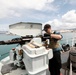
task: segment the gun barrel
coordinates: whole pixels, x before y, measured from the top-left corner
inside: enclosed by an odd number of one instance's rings
[[[23,43],[28,42],[33,38],[13,38],[15,39],[4,41],[0,41],[0,45],[6,45],[15,44],[19,44],[17,43],[21,44],[25,44]]]
[[[32,36],[24,36],[26,37],[15,38],[11,40],[4,41],[0,41],[0,45],[7,45],[14,44],[18,44],[22,45],[26,43],[24,42],[30,42],[32,38],[36,38]],[[41,36],[37,36],[35,37],[39,37],[43,40],[41,41],[45,41],[45,40],[50,38],[50,36],[44,35],[45,36],[39,35]]]

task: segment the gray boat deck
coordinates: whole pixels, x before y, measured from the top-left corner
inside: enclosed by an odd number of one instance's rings
[[[9,71],[11,72],[3,75],[27,75],[27,71],[26,70],[22,70],[19,68],[18,68],[15,70]],[[69,56],[69,52],[66,52],[61,54],[62,62],[62,63],[66,63]],[[1,61],[0,62],[0,67],[4,64],[5,64],[5,63],[8,59],[5,61],[5,59]],[[65,75],[65,71],[66,70],[62,69],[61,70],[62,75]],[[47,70],[47,74],[45,75],[50,75],[49,70]],[[74,73],[71,75],[76,75],[76,73],[72,72]],[[0,74],[1,75],[3,74],[0,73]],[[64,68],[67,66],[63,67]],[[3,64],[1,64],[2,62]],[[8,57],[7,56],[7,58],[8,58]],[[0,70],[1,71],[1,68]]]
[[[11,72],[3,75],[27,75],[27,71],[25,70],[21,70],[19,67],[17,70],[9,71]],[[62,75],[65,75],[64,70],[62,68],[61,71]],[[48,69],[46,75],[50,75],[49,71]],[[76,75],[76,73],[73,72],[73,75]],[[2,75],[1,73],[0,75]]]

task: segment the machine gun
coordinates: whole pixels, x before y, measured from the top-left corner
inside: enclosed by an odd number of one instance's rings
[[[14,44],[18,44],[22,45],[26,43],[24,42],[29,42],[34,38],[36,38],[34,37],[31,35],[32,36],[28,36],[17,38],[13,38],[15,39],[4,41],[0,41],[0,45],[7,45]],[[50,39],[50,35],[46,34],[43,35],[45,36],[39,35],[41,36],[35,36],[37,37],[39,37],[43,40],[41,41],[46,41],[46,39]]]
[[[15,34],[21,36],[20,38],[15,38],[11,40],[4,41],[0,41],[0,45],[5,45],[16,44],[20,44],[21,46],[27,42],[30,42],[32,38],[33,39],[36,35],[36,37],[40,37],[42,40],[43,41],[47,41],[45,40],[50,38],[51,37],[47,34],[43,34],[45,35],[40,34],[42,33],[42,24],[40,23],[35,23],[27,22],[23,23],[25,22],[21,22],[19,23],[14,24],[10,25],[9,24],[9,29],[10,33]]]
[[[27,36],[25,37],[15,38],[11,40],[4,41],[0,41],[0,45],[7,45],[14,44],[18,44],[22,45],[26,43],[24,42],[30,42],[30,40],[34,37],[32,36]]]
[[[48,45],[42,45],[44,44],[43,41],[47,41],[45,40],[50,38],[51,37],[47,34],[42,35],[42,24],[40,23],[31,23],[27,22],[29,23],[20,22],[20,23],[13,24],[9,26],[9,32],[15,35],[22,36],[19,38],[15,38],[10,40],[4,41],[0,41],[0,45],[5,45],[16,44],[20,44],[16,46],[16,48],[11,49],[9,53],[10,59],[11,60],[15,63],[13,64],[21,68],[25,67],[24,63],[26,62],[24,61],[27,60],[25,61],[29,61],[25,57],[25,51],[30,55],[31,54],[32,54],[31,57],[34,53],[34,57],[35,55],[37,58],[38,54],[39,54],[43,53],[42,58],[41,57],[40,55],[39,57],[41,58],[38,59],[38,60],[42,61],[40,59],[41,59],[44,58],[43,56],[45,55],[46,57],[46,54],[49,52],[47,52],[45,47]],[[4,55],[6,54],[3,54],[0,56]],[[52,55],[51,53],[50,55]],[[29,57],[31,56],[27,56]],[[22,59],[24,59],[26,60],[24,60]]]

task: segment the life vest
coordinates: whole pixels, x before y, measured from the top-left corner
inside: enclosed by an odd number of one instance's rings
[[[56,48],[60,47],[59,41],[52,38],[51,37],[49,47],[53,49]]]
[[[50,41],[49,48],[54,49],[58,49],[56,48],[61,49],[62,49],[60,45],[59,40],[52,38],[50,38]],[[55,31],[54,30],[53,34],[59,34],[60,36],[60,33]]]

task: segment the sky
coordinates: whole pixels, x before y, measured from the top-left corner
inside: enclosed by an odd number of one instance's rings
[[[8,30],[8,26],[11,24],[17,23],[20,22],[36,22],[44,24],[42,25],[49,24],[51,25],[53,29],[59,29],[57,30],[62,29],[67,29],[76,28],[76,0],[0,0],[0,30]]]

